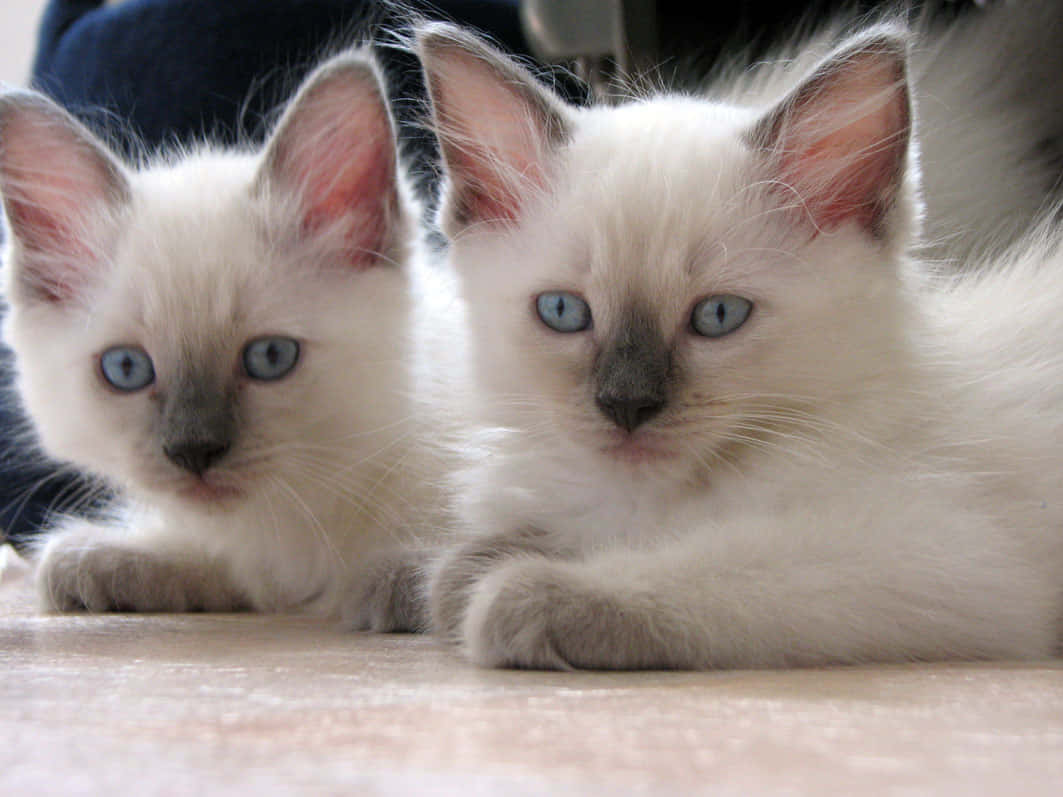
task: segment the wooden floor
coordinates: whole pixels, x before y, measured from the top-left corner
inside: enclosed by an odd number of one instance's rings
[[[1063,795],[1063,664],[934,665],[775,672],[568,674],[477,670],[428,637],[352,635],[315,619],[268,616],[38,616],[33,609],[24,565],[15,560],[0,577],[0,795],[79,794],[268,794],[643,795],[720,794]]]

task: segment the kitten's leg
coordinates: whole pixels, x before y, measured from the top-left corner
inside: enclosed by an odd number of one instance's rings
[[[443,556],[433,569],[429,587],[429,606],[433,631],[452,641],[459,641],[467,607],[472,594],[480,580],[490,572],[516,557],[525,558],[561,557],[565,555],[554,535],[533,527],[526,527],[514,532],[507,532],[475,539],[460,545]]]
[[[121,611],[152,612],[233,611],[251,609],[250,600],[233,582],[227,568],[220,562],[192,550],[177,552],[158,549],[116,538],[112,529],[84,522],[71,526],[51,536],[40,552],[36,575],[39,602],[43,611],[62,612],[85,610],[92,612]]]
[[[711,548],[679,544],[660,551],[620,551],[583,561],[557,561],[539,557],[505,561],[475,584],[461,631],[466,653],[480,665],[554,669],[709,668],[803,666],[875,661],[1048,657],[1056,642],[1057,592],[1043,572],[1005,551],[902,546],[891,552],[846,550],[843,543],[818,548],[780,545],[776,550]]]
[[[374,558],[353,578],[351,590],[345,598],[342,609],[343,623],[353,630],[365,630],[377,632],[425,632],[429,626],[429,615],[427,593],[428,570],[433,555],[427,550],[402,550],[380,555]]]

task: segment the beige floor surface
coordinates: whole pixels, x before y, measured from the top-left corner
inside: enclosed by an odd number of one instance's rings
[[[1063,794],[1063,662],[876,667],[776,672],[563,674],[477,670],[428,637],[352,635],[315,619],[252,615],[38,616],[33,610],[24,567],[17,563],[0,576],[0,794],[367,794],[840,795]]]

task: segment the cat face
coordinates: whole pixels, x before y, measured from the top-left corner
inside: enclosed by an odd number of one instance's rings
[[[4,331],[17,356],[20,390],[46,449],[153,499],[218,512],[253,496],[303,494],[303,484],[328,482],[359,450],[360,442],[394,421],[396,402],[406,389],[402,368],[406,318],[406,276],[401,264],[409,255],[408,218],[398,189],[392,129],[375,70],[361,57],[341,56],[312,74],[260,155],[202,152],[131,174],[67,114],[33,94],[8,95],[0,107],[0,176],[12,237],[7,259],[11,312]]]
[[[451,259],[463,278],[486,411],[494,423],[524,430],[547,450],[563,449],[589,465],[671,480],[735,463],[745,451],[769,448],[781,438],[823,433],[823,408],[843,402],[887,373],[905,310],[897,300],[898,259],[912,216],[904,179],[908,123],[902,46],[889,37],[866,38],[828,61],[777,108],[765,111],[669,97],[582,112],[566,107],[508,60],[452,29],[433,27],[422,33],[421,45],[448,172],[440,222],[452,238]]]

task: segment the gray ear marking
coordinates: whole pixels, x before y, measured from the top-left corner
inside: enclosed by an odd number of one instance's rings
[[[477,223],[508,223],[516,220],[529,196],[546,187],[553,155],[569,138],[569,107],[515,60],[461,29],[443,22],[421,26],[416,33],[417,48],[424,70],[432,111],[432,125],[439,140],[447,179],[440,214],[440,226],[452,237]]]
[[[905,178],[912,131],[912,114],[907,75],[907,39],[899,29],[883,26],[850,40],[828,57],[803,82],[754,126],[746,138],[751,147],[762,155],[777,185],[790,191],[789,202],[799,202],[817,230],[829,229],[854,220],[876,238],[887,237],[889,216]]]
[[[16,298],[62,303],[78,294],[86,272],[103,265],[101,232],[98,222],[114,215],[131,200],[131,187],[123,165],[88,129],[50,99],[33,91],[17,90],[0,94],[0,192],[12,236],[19,247],[19,256],[13,261],[13,284],[19,288]]]
[[[463,29],[446,23],[430,23],[421,27],[416,33],[419,53],[426,66],[445,57],[448,50],[481,61],[484,69],[494,72],[497,81],[519,95],[541,125],[547,141],[555,145],[563,144],[569,136],[565,102],[538,82],[529,71],[515,60]],[[429,91],[439,91],[438,71],[433,69],[427,73]]]
[[[300,199],[304,230],[313,232],[338,226],[345,241],[344,247],[352,264],[366,266],[389,260],[384,255],[397,243],[397,230],[403,223],[403,207],[399,192],[399,170],[395,128],[379,68],[367,51],[359,50],[341,54],[326,61],[305,79],[269,140],[252,190],[260,193],[275,187],[296,192]]]

